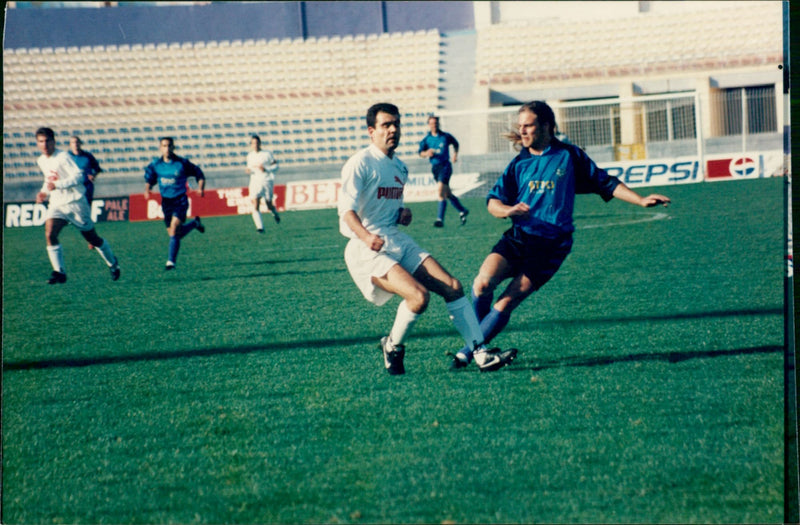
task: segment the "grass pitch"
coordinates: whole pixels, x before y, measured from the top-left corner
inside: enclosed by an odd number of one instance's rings
[[[4,230],[3,349],[3,523],[442,523],[627,522],[762,523],[783,521],[783,260],[782,179],[662,188],[675,201],[671,207],[646,210],[589,195],[577,198],[575,248],[553,280],[518,309],[495,344],[522,350],[515,364],[496,373],[449,372],[447,355],[462,343],[439,298],[434,298],[408,342],[405,377],[386,375],[376,343],[391,325],[398,299],[379,309],[363,300],[345,270],[335,210],[286,213],[278,226],[266,215],[267,233],[257,236],[249,216],[206,219],[207,233],[194,232],[184,240],[176,272],[163,272],[168,242],[162,223],[100,223],[97,231],[111,242],[122,263],[121,281],[111,282],[106,268],[73,228],[62,232],[69,282],[58,287],[44,284],[50,272],[41,228]],[[410,233],[468,287],[482,260],[507,224],[487,215],[482,200],[466,200],[473,213],[463,228],[450,207],[445,229],[432,229],[435,203],[414,204]]]

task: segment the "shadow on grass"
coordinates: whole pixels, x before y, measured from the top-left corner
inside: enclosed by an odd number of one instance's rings
[[[511,366],[509,371],[538,371],[557,368],[574,367],[587,367],[604,366],[621,363],[632,362],[660,361],[671,363],[677,363],[693,359],[699,359],[745,355],[783,353],[783,347],[775,345],[759,347],[725,350],[689,351],[659,352],[632,354],[617,356],[572,356],[546,361],[530,366]]]
[[[305,275],[312,276],[327,273],[335,273],[346,272],[346,268],[337,268],[339,267],[322,270],[309,270],[311,271],[292,270],[280,272],[273,272],[251,273],[239,275],[232,275],[229,273],[217,276],[203,276],[198,279],[202,281],[213,281],[218,280],[223,281],[239,279],[248,279],[295,275]]]
[[[258,352],[270,352],[312,348],[325,348],[355,345],[375,345],[381,336],[373,335],[354,338],[324,339],[249,345],[234,347],[195,349],[179,351],[156,351],[114,356],[78,357],[67,357],[37,360],[8,361],[3,363],[3,372],[52,368],[71,368],[145,361],[152,361],[222,355],[248,354]],[[526,367],[512,366],[512,370],[540,370],[563,367],[600,366],[624,362],[649,361],[663,361],[674,363],[691,359],[753,354],[763,354],[783,352],[783,347],[775,345],[741,349],[699,351],[641,353],[621,356],[574,356],[557,359]],[[554,320],[550,323],[622,323],[626,322],[712,318],[735,316],[766,315],[783,314],[782,308],[771,309],[706,312],[655,316],[602,318],[579,320]],[[414,334],[415,338],[440,337],[447,334],[440,332],[419,332]],[[460,345],[457,335],[453,333],[455,345]]]
[[[155,361],[224,355],[248,354],[259,352],[272,352],[312,348],[326,348],[330,347],[371,343],[377,347],[377,337],[367,337],[347,339],[324,339],[312,341],[295,341],[267,344],[245,345],[237,347],[193,349],[184,350],[143,352],[125,355],[85,357],[66,357],[49,359],[12,361],[3,364],[3,372],[38,369],[55,368],[75,368],[99,365],[105,365],[146,361]]]

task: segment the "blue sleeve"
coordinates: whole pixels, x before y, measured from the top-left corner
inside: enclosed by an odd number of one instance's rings
[[[450,145],[454,147],[457,152],[459,148],[459,144],[456,138],[452,135],[448,133],[447,135],[447,139]]]
[[[582,194],[591,193],[595,193],[599,195],[607,202],[613,198],[613,192],[620,183],[618,178],[610,175],[603,169],[598,167],[594,161],[581,149],[576,146],[564,144],[569,149],[573,164],[575,176],[575,191]]]
[[[145,173],[144,178],[147,183],[151,185],[155,185],[158,179],[158,177],[154,166],[154,162],[151,162],[145,169]]]
[[[184,168],[185,168],[187,172],[187,176],[193,176],[197,181],[205,179],[203,171],[199,167],[188,160],[185,160]]]
[[[516,177],[515,168],[517,161],[516,157],[507,167],[502,175],[497,181],[494,186],[489,192],[487,196],[487,202],[492,199],[497,199],[506,205],[512,206],[517,203],[518,189],[518,183]]]
[[[419,144],[419,148],[418,153],[422,153],[424,151],[428,150],[429,148],[427,144],[427,136],[421,140]]]
[[[97,160],[92,154],[88,154],[89,156],[89,166],[92,173],[93,174],[97,174],[103,171],[99,164]]]

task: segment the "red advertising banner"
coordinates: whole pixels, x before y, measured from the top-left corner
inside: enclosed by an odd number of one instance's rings
[[[191,190],[187,193],[189,200],[189,216],[209,217],[248,214],[252,211],[252,206],[247,188],[237,188],[211,189],[206,191],[202,198],[197,190]],[[134,194],[130,196],[130,209],[128,215],[129,221],[142,221],[163,219],[163,213],[161,209],[161,196],[157,193],[150,193],[150,198],[146,200],[143,194]],[[282,185],[274,186],[273,202],[279,211],[283,211],[285,207],[286,195],[286,187]],[[261,201],[260,206],[262,213],[267,211],[266,207]]]

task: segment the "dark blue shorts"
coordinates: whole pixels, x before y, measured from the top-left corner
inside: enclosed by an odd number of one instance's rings
[[[432,171],[435,182],[440,182],[448,185],[453,172],[451,163],[448,162],[444,164],[432,164]]]
[[[492,253],[497,253],[506,259],[510,265],[513,277],[522,273],[531,280],[536,291],[553,277],[570,252],[573,243],[571,234],[563,236],[557,239],[551,239],[529,234],[512,227],[504,233],[502,237],[492,249]]]
[[[178,217],[182,224],[185,222],[188,210],[189,204],[188,198],[186,194],[173,198],[166,198],[162,197],[162,209],[164,216],[164,221],[167,227],[171,226],[172,216]]]

